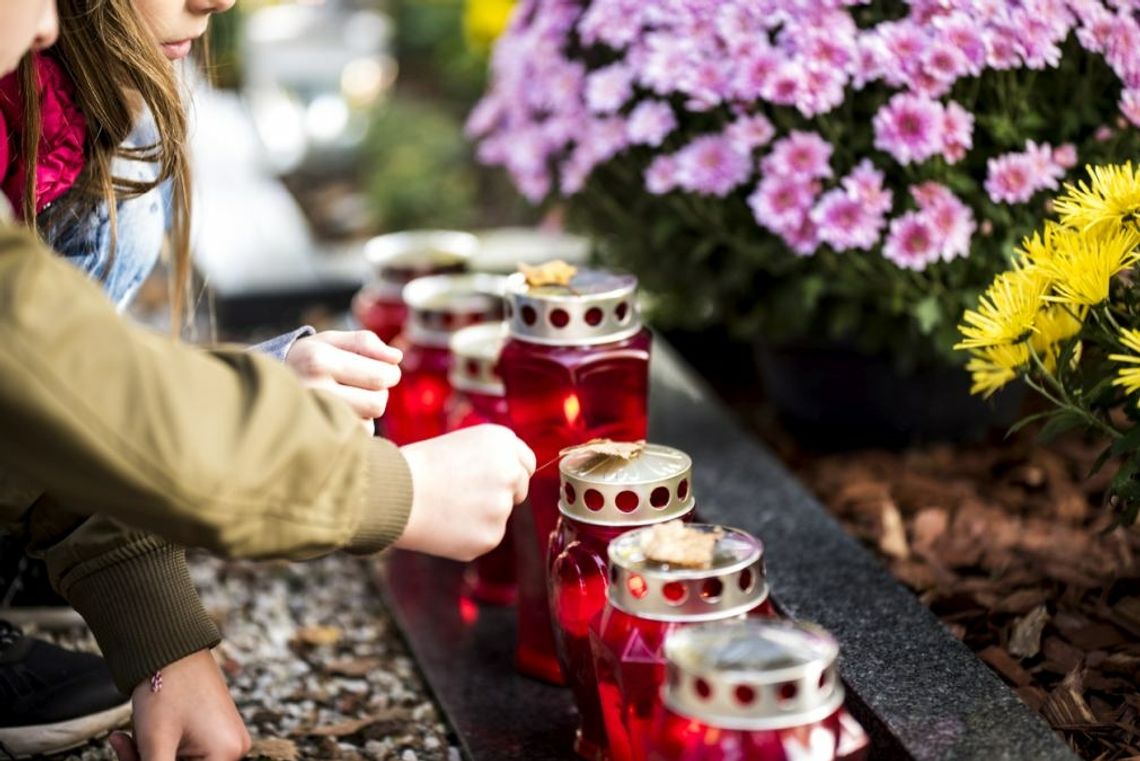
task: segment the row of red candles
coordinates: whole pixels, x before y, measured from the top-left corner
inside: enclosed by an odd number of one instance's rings
[[[720,560],[704,573],[661,569],[636,557],[642,538],[635,529],[678,518],[690,523],[696,519],[689,458],[677,450],[649,445],[630,469],[620,457],[602,464],[588,451],[563,458],[558,469],[542,466],[531,481],[529,505],[533,536],[511,530],[503,545],[468,568],[467,591],[479,602],[504,605],[514,598],[515,566],[519,563],[517,667],[526,675],[572,688],[581,720],[574,751],[590,761],[779,761],[797,759],[857,759],[866,752],[867,737],[844,710],[829,635],[808,626],[777,623],[764,578],[762,545],[745,533],[694,524],[698,530],[725,532]],[[637,318],[636,278],[598,270],[583,270],[575,275],[568,288],[529,288],[522,276],[445,275],[418,279],[401,292],[407,307],[389,291],[358,299],[353,311],[362,323],[404,350],[403,378],[394,391],[383,423],[385,434],[401,445],[483,422],[506,424],[533,448],[540,465],[559,461],[559,451],[595,439],[637,441],[646,439],[650,335]],[[756,663],[787,662],[787,649],[799,647],[800,671],[781,682],[717,683],[717,669],[707,663],[695,670],[666,658],[675,633],[706,621],[732,621],[744,618],[769,620],[735,638],[751,644]],[[697,627],[692,636],[739,652],[742,643]],[[391,334],[401,316],[400,334]]]

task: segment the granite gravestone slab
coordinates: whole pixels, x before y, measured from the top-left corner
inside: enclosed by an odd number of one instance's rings
[[[751,531],[765,541],[768,575],[775,601],[787,615],[819,623],[834,633],[842,647],[842,672],[851,709],[873,736],[872,760],[913,758],[919,761],[1071,761],[1075,758],[1055,734],[842,528],[763,446],[743,430],[666,344],[656,342],[652,370],[650,433],[652,441],[678,447],[693,456],[696,494],[702,519]],[[382,564],[379,581],[400,628],[471,761],[572,759],[574,713],[569,692],[517,676],[513,668],[515,610],[480,607],[460,598],[461,565],[404,553],[392,553]]]

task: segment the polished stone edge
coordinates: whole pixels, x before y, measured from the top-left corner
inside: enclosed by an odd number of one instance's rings
[[[766,448],[750,435],[667,345],[657,342],[653,355],[650,440],[684,449],[694,460],[694,487],[702,520],[722,523],[754,532],[764,541],[769,581],[774,600],[782,611],[794,617],[815,622],[830,630],[840,641],[842,672],[855,711],[875,739],[874,759],[910,756],[919,761],[998,761],[1020,759],[1071,761],[1076,758],[1040,717],[1035,714],[963,644],[958,640],[864,548],[846,532]]]

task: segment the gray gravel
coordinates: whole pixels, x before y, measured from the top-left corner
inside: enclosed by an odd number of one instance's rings
[[[225,640],[215,653],[229,679],[232,694],[256,745],[266,752],[250,758],[403,761],[460,761],[460,752],[452,745],[446,728],[371,581],[370,563],[344,555],[303,564],[228,562],[201,556],[192,561],[193,576],[208,611],[221,627]],[[97,741],[54,760],[113,761],[114,755],[104,741]],[[46,636],[68,645],[94,650],[94,642],[85,631]]]

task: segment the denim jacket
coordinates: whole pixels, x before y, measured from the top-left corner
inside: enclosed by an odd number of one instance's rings
[[[45,230],[46,242],[57,252],[85,273],[102,283],[104,290],[121,312],[128,307],[157,263],[168,226],[171,189],[169,181],[141,196],[119,201],[117,208],[116,247],[112,257],[110,215],[106,202],[96,202],[84,207],[71,206],[65,214],[51,214],[50,207],[43,212],[50,221]],[[296,340],[316,332],[310,326],[303,327],[253,346],[253,350],[273,356],[282,362]],[[115,176],[141,181],[153,181],[158,170],[152,163],[115,158],[111,171]],[[154,144],[157,140],[153,120],[148,117],[141,120],[126,144],[136,147]]]

